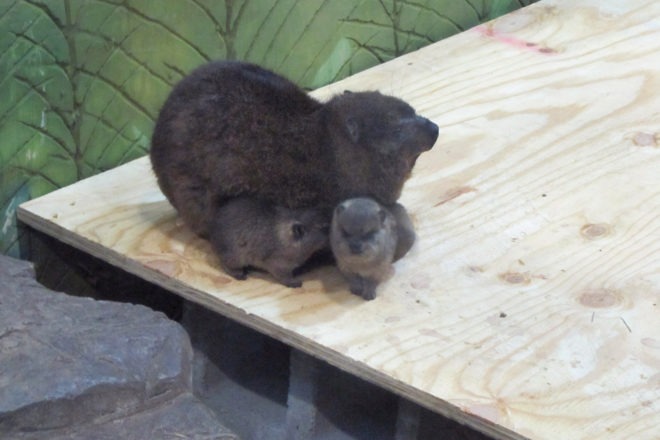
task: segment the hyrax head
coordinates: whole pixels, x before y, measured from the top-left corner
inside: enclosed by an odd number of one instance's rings
[[[438,136],[438,126],[431,121],[416,114],[413,108],[402,100],[375,92],[366,92],[354,93],[347,92],[331,99],[323,108],[328,137],[334,157],[334,169],[337,176],[338,200],[368,196],[385,205],[392,205],[398,200],[405,182],[410,176],[417,159],[421,153],[432,148]]]
[[[277,207],[276,218],[276,233],[279,244],[281,258],[301,266],[316,252],[328,246],[328,222],[321,210],[315,209],[289,209],[281,207]]]
[[[400,99],[377,92],[346,92],[333,98],[328,104],[338,110],[336,116],[340,118],[346,134],[353,143],[384,155],[395,154],[415,158],[423,152],[432,148],[437,139],[439,130],[437,125],[428,119],[418,115],[410,105]]]
[[[363,256],[368,257],[381,251],[386,240],[390,239],[393,232],[391,214],[382,206],[370,198],[353,198],[340,203],[336,208],[333,215],[331,234],[333,250],[337,250],[341,253],[347,253],[353,256]]]

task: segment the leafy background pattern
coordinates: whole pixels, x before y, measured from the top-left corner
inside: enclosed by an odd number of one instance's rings
[[[152,127],[160,107],[172,86],[184,75],[207,60],[228,58],[249,60],[271,68],[310,90],[423,46],[535,1],[527,0],[196,0],[0,0],[0,252],[19,257],[19,234],[14,213],[19,203],[144,155],[148,149]]]

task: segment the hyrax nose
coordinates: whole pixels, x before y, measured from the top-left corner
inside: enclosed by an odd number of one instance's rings
[[[351,254],[356,255],[361,254],[362,252],[362,244],[359,242],[350,242],[349,244],[349,248],[351,252]]]
[[[424,139],[423,143],[422,150],[428,150],[432,148],[436,141],[438,137],[439,133],[439,127],[435,123],[428,119],[421,116],[417,116],[417,123],[421,133]]]
[[[437,138],[439,134],[439,129],[438,125],[433,122],[432,121],[427,119],[426,122],[426,126],[431,136],[434,140],[434,143]]]

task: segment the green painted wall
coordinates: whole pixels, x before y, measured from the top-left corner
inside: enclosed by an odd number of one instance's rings
[[[250,60],[277,71],[310,90],[423,46],[530,3],[535,0],[134,0],[0,0],[0,252],[19,256],[15,211],[19,203],[146,154],[155,117],[170,88],[186,73],[208,60],[229,58]]]

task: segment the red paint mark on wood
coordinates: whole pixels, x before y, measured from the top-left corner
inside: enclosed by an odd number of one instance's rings
[[[495,31],[492,27],[482,25],[474,28],[475,31],[481,35],[495,40],[501,43],[518,49],[530,51],[542,54],[554,54],[559,52],[557,50],[546,46],[542,46],[537,43],[523,40],[513,36]]]
[[[442,199],[434,205],[436,207],[446,203],[464,194],[477,191],[477,189],[473,187],[467,186],[461,186],[452,188],[445,192]]]

